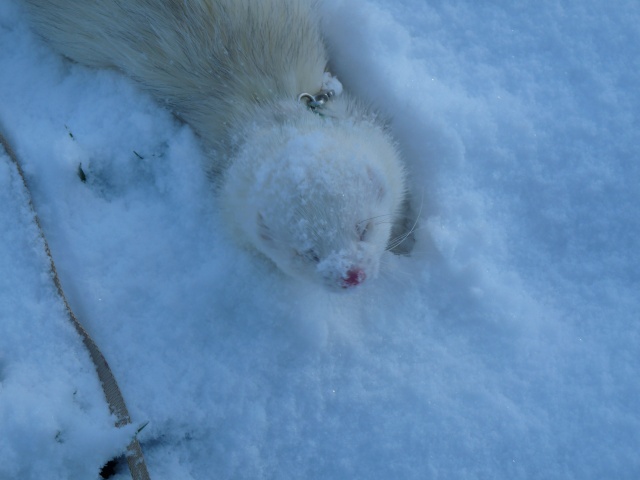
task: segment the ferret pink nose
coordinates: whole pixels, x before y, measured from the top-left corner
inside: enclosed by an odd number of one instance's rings
[[[347,288],[354,287],[362,283],[366,278],[366,273],[362,269],[358,268],[352,268],[347,272],[347,276],[343,281],[342,287]]]

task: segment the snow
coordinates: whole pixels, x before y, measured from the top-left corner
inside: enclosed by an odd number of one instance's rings
[[[205,155],[192,131],[117,72],[90,70],[62,59],[31,33],[19,0],[0,3],[0,123],[23,163],[34,201],[71,305],[110,363],[136,425],[150,422],[139,435],[152,479],[255,478],[633,479],[640,477],[640,212],[639,114],[640,110],[640,4],[632,0],[511,2],[388,0],[325,0],[321,12],[334,72],[343,85],[391,117],[393,132],[409,168],[412,192],[422,203],[421,222],[412,256],[386,258],[381,278],[347,295],[337,295],[286,278],[261,257],[236,245],[221,221],[210,184],[202,170]],[[115,429],[87,352],[66,317],[48,273],[48,265],[18,174],[3,152],[0,164],[0,479],[96,479],[101,465],[124,449],[131,431]],[[123,467],[115,478],[129,478]]]

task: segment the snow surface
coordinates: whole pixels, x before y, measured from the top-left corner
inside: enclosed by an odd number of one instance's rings
[[[640,479],[640,158],[640,4],[635,0],[551,0],[514,2],[458,0],[326,0],[321,11],[334,71],[344,86],[387,113],[410,170],[413,195],[423,199],[421,227],[412,257],[387,257],[382,277],[350,295],[334,295],[287,279],[263,259],[236,246],[221,224],[211,186],[202,173],[203,153],[192,131],[117,72],[90,70],[63,60],[32,34],[18,0],[0,1],[0,120],[21,159],[70,303],[109,361],[137,425],[150,422],[140,435],[152,479],[572,479]],[[96,479],[101,465],[124,448],[130,432],[115,429],[88,355],[67,320],[48,274],[47,261],[15,169],[2,152],[0,162],[0,479]],[[77,170],[81,163],[88,180],[81,183]],[[115,478],[129,478],[124,468]]]

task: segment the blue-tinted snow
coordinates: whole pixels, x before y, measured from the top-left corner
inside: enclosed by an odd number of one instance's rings
[[[387,115],[410,170],[413,195],[422,205],[421,226],[411,258],[388,257],[381,278],[351,295],[334,295],[287,280],[263,259],[236,246],[220,222],[212,189],[200,168],[205,158],[193,133],[117,72],[89,70],[61,59],[30,33],[27,18],[15,0],[0,3],[0,119],[24,165],[39,213],[72,306],[109,360],[137,424],[150,422],[140,435],[153,479],[254,478],[362,479],[487,478],[638,478],[640,474],[640,254],[640,171],[637,149],[640,144],[640,5],[633,1],[498,2],[393,0],[325,1],[321,14],[335,73],[344,85]],[[47,262],[15,170],[2,153],[0,163],[0,478],[96,478],[99,466],[127,444],[127,436],[114,428],[87,354],[66,319],[47,272]],[[79,181],[78,165],[87,174],[87,183]]]

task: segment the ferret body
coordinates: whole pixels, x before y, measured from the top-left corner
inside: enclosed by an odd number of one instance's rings
[[[342,86],[326,72],[327,56],[310,1],[300,0],[26,0],[36,30],[62,54],[84,65],[119,69],[168,106],[195,130],[206,146],[214,151],[208,167],[217,181],[221,204],[231,232],[238,241],[262,252],[287,274],[317,281],[333,290],[347,289],[377,275],[381,257],[385,252],[405,195],[405,171],[389,135],[372,114],[340,90]]]

